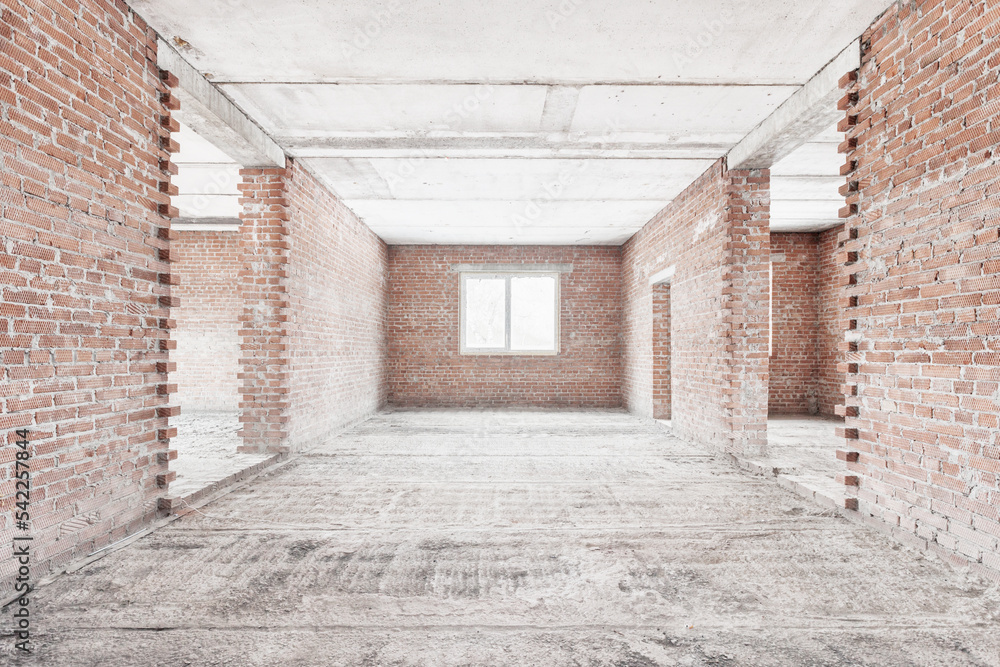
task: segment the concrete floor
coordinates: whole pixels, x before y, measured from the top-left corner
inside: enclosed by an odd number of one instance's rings
[[[191,498],[196,494],[216,487],[248,470],[267,462],[273,456],[266,454],[238,453],[237,449],[242,443],[238,433],[240,426],[238,412],[206,412],[184,411],[180,416],[173,418],[172,423],[178,430],[178,436],[171,441],[171,446],[178,451],[178,458],[171,463],[171,470],[178,472],[176,480],[169,485],[168,494],[174,498]]]
[[[846,465],[836,458],[836,450],[846,448],[845,440],[836,436],[836,428],[843,425],[843,419],[832,417],[797,415],[773,416],[768,418],[768,442],[771,458],[782,462],[790,469],[798,470],[804,475],[809,474],[834,479],[838,473],[846,471]]]
[[[37,591],[33,610],[39,650],[31,665],[567,665],[638,667],[654,665],[904,665],[979,666],[1000,664],[1000,591],[799,498],[769,479],[740,471],[727,461],[673,438],[652,421],[610,412],[386,412],[129,546]]]
[[[836,436],[836,428],[843,425],[842,418],[804,415],[772,416],[768,418],[768,446],[769,458],[764,466],[775,472],[779,483],[793,490],[800,495],[831,506],[843,507],[843,498],[855,491],[836,482],[837,473],[847,473],[846,463],[836,459],[836,450],[846,448],[845,440]]]

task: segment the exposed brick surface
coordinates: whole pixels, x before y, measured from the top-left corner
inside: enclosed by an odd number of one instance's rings
[[[235,241],[216,234],[199,242],[197,253],[212,252],[212,258],[191,281],[190,292],[207,294],[218,302],[219,312],[200,327],[228,330],[237,311],[239,343],[238,370],[243,447],[247,451],[298,449],[309,446],[339,428],[373,412],[386,402],[386,370],[387,246],[305,169],[290,160],[285,169],[243,169],[241,175],[242,225]],[[215,386],[229,376],[226,368],[196,377],[180,368],[182,381],[191,382],[201,379]],[[184,251],[195,252],[184,240],[177,248],[185,271]],[[236,275],[235,289],[226,289],[225,278]],[[181,354],[182,364],[193,352],[187,351]],[[202,303],[187,306],[192,314]],[[188,387],[186,395],[202,390]]]
[[[308,171],[293,163],[286,192],[289,204],[288,319],[290,376],[289,440],[293,448],[308,446],[348,423],[372,414],[387,401],[387,345],[388,247]]]
[[[844,311],[842,304],[844,295],[843,268],[839,258],[839,237],[843,232],[842,226],[818,234],[817,243],[818,256],[817,289],[817,313],[819,324],[817,335],[817,395],[819,415],[835,415],[838,406],[844,406],[843,386],[845,382],[845,376],[840,367],[844,360],[844,353],[840,350],[844,340]]]
[[[818,308],[818,240],[816,234],[792,233],[773,233],[771,237],[771,254],[773,270],[772,285],[772,341],[770,361],[769,414],[819,414],[817,381],[818,369],[817,346],[819,325]]]
[[[675,431],[682,437],[717,447],[721,441],[729,452],[758,453],[766,447],[768,309],[769,205],[769,177],[767,171],[728,171],[721,159],[623,246],[623,391],[625,404],[634,414],[653,416],[653,290],[649,283],[650,276],[673,265],[677,268],[671,283],[672,418]]]
[[[533,247],[393,246],[389,248],[390,295],[389,402],[395,405],[488,407],[509,406],[574,407],[621,407],[620,383],[621,269],[620,249],[611,247]],[[460,355],[459,273],[451,269],[452,264],[545,264],[573,264],[573,272],[561,275],[561,352],[555,356]]]
[[[168,404],[166,377],[156,366],[168,360],[169,265],[159,255],[168,245],[160,236],[169,223],[157,210],[170,199],[158,191],[165,178],[158,161],[170,157],[160,149],[163,86],[157,66],[155,34],[122,3],[87,0],[72,1],[4,1],[0,29],[0,248],[0,343],[4,364],[0,385],[2,453],[0,472],[0,544],[11,544],[13,428],[31,430],[33,572],[36,576],[123,537],[150,523],[157,511],[157,475],[168,473],[156,454],[169,446],[157,434],[168,425],[157,409]],[[14,565],[8,548],[0,555],[0,593],[9,592]]]
[[[288,204],[285,196],[286,169],[241,169],[242,181],[239,185],[241,205],[239,292],[243,311],[240,317],[241,358],[238,376],[241,381],[240,421],[244,446],[251,450],[280,450],[288,447],[289,395],[290,391],[287,281],[288,245],[287,236]]]
[[[671,366],[671,353],[670,340],[671,332],[670,309],[670,284],[653,286],[652,295],[653,320],[652,325],[653,347],[652,353],[653,375],[652,381],[653,417],[657,419],[670,419],[672,403]]]
[[[729,451],[746,455],[764,454],[767,444],[767,398],[769,383],[768,334],[769,318],[770,179],[768,170],[728,170],[726,222],[729,235],[724,248],[722,309],[725,319],[725,351],[729,357],[725,398],[723,405],[729,420]]]
[[[839,348],[843,335],[839,302],[843,289],[837,257],[839,251],[837,237],[843,229],[839,227],[822,233],[775,233],[771,235],[771,255],[773,262],[773,332],[770,362],[769,414],[813,414],[834,415],[835,406],[843,403],[842,387],[844,377],[837,369],[841,356]]]
[[[858,118],[849,133],[858,145],[850,156],[848,181],[861,185],[847,200],[858,212],[848,220],[843,259],[847,274],[846,322],[861,338],[846,346],[848,446],[861,454],[858,462],[847,465],[860,479],[860,511],[962,559],[1000,572],[1000,428],[1000,260],[1000,196],[1000,179],[996,151],[1000,113],[1000,11],[992,1],[937,0],[895,4],[863,37],[866,48],[856,88],[857,102],[847,113]]]
[[[178,384],[177,401],[185,412],[204,410],[237,410],[240,398],[240,387],[238,379],[240,352],[239,327],[243,310],[237,278],[241,267],[240,234],[233,232],[199,231],[184,231],[170,244],[179,257],[170,267],[181,283],[172,290],[181,298],[181,306],[170,311],[178,326],[171,334],[179,345],[171,357],[178,369],[170,375],[170,380]]]

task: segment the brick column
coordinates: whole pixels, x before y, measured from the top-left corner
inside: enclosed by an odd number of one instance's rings
[[[744,456],[763,456],[767,449],[767,414],[769,383],[769,326],[770,179],[768,170],[734,170],[728,172],[727,221],[729,237],[725,249],[725,265],[723,269],[723,310],[725,318],[726,355],[728,359],[726,416],[729,422],[729,452]]]
[[[287,235],[288,205],[285,196],[286,169],[241,169],[242,182],[240,186],[242,210],[240,236],[241,269],[239,275],[239,289],[243,302],[243,313],[240,319],[241,356],[240,360],[242,445],[240,452],[287,451],[289,392],[287,328],[287,270],[288,252]]]

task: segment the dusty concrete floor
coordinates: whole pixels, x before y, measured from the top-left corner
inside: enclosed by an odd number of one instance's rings
[[[768,442],[771,458],[785,462],[789,468],[796,468],[804,475],[809,474],[834,479],[838,472],[845,472],[846,466],[836,458],[836,450],[845,448],[845,440],[836,436],[836,428],[843,425],[843,420],[838,418],[815,416],[773,416],[768,418]]]
[[[836,436],[836,428],[843,425],[843,419],[835,417],[797,416],[773,416],[768,419],[768,447],[769,457],[765,466],[779,472],[779,483],[808,498],[837,507],[843,507],[843,499],[852,490],[836,482],[837,473],[848,473],[846,464],[836,458],[836,450],[845,448],[845,440]]]
[[[618,413],[397,412],[379,415],[329,443],[153,534],[37,592],[34,611],[39,649],[34,665],[612,665],[624,667],[659,665],[906,665],[979,666],[1000,664],[1000,591],[797,498],[768,478],[756,477],[670,436],[657,424]]]
[[[171,446],[178,450],[178,458],[171,463],[171,470],[177,471],[177,479],[169,486],[169,494],[173,497],[184,497],[270,458],[265,454],[238,453],[237,448],[242,443],[238,433],[239,427],[239,412],[198,412],[187,410],[170,422],[178,428],[178,436],[171,441]]]

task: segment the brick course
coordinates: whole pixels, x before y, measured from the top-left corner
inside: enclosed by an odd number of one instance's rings
[[[170,202],[160,190],[169,153],[161,149],[164,87],[157,67],[155,34],[124,5],[93,0],[4,2],[0,30],[0,270],[3,274],[0,302],[0,341],[5,365],[0,381],[1,427],[4,444],[0,475],[0,543],[11,544],[14,485],[12,480],[13,428],[31,429],[31,509],[35,576],[90,553],[149,524],[157,512],[157,476],[167,472],[156,456],[167,448],[168,361],[171,293],[167,245],[169,221],[158,212]],[[14,566],[7,549],[0,557],[0,593],[9,593]]]
[[[238,284],[240,354],[238,372],[243,451],[298,450],[318,442],[340,427],[372,413],[386,403],[386,374],[387,246],[306,169],[289,159],[286,168],[243,169],[241,185],[242,223],[239,233]]]
[[[240,324],[239,386],[245,443],[252,449],[304,447],[383,405],[597,407],[625,406],[638,415],[662,415],[669,402],[678,436],[752,456],[765,449],[769,384],[773,409],[831,409],[844,416],[850,472],[859,476],[858,511],[899,535],[1000,579],[1000,173],[995,152],[1000,139],[1000,12],[987,0],[914,0],[896,3],[863,35],[863,64],[845,99],[848,160],[844,230],[817,235],[814,246],[793,248],[814,258],[812,278],[802,262],[784,267],[792,284],[812,284],[815,298],[789,307],[775,297],[785,325],[772,381],[767,351],[767,259],[771,249],[767,171],[729,171],[721,159],[621,248],[386,246],[302,167],[243,171],[243,224],[233,265],[212,269],[233,276],[236,297],[228,301]],[[200,307],[199,284],[176,285],[187,269],[184,242],[170,242],[170,96],[156,63],[156,35],[123,4],[94,0],[8,0],[0,11],[0,271],[3,275],[0,309],[2,436],[10,443],[15,428],[29,428],[32,434],[34,573],[44,573],[150,524],[169,473],[159,457],[169,446],[170,393],[172,309],[187,327]],[[458,354],[458,276],[451,263],[573,263],[574,272],[563,276],[562,353],[556,357],[463,357]],[[676,265],[670,289],[670,384],[663,385],[663,300],[655,295],[648,276]],[[6,446],[0,464],[0,544],[12,538],[12,449]],[[183,352],[175,380],[194,391],[191,364]],[[814,351],[814,385],[805,381],[808,344],[793,352],[804,336]],[[0,591],[8,591],[14,564],[0,556]],[[186,312],[180,294],[194,298]]]
[[[392,246],[389,250],[389,278],[391,289],[389,312],[389,403],[400,406],[505,407],[515,406],[612,408],[621,406],[620,328],[621,324],[620,291],[621,269],[620,249],[612,247],[424,246]],[[561,275],[561,344],[558,356],[460,355],[459,273],[450,269],[453,264],[545,264],[573,264],[573,272]]]
[[[241,397],[238,378],[240,353],[239,320],[242,313],[242,303],[237,283],[240,266],[240,234],[233,232],[203,231],[184,231],[170,244],[178,258],[172,265],[172,272],[180,277],[180,284],[172,290],[181,299],[181,306],[170,311],[178,327],[172,334],[179,344],[171,357],[178,369],[169,378],[178,385],[177,401],[184,411],[236,411]]]
[[[996,154],[1000,116],[1000,11],[989,1],[928,0],[895,4],[864,36],[863,62],[847,113],[850,137],[858,143],[848,161],[848,230],[844,236],[846,329],[859,337],[845,345],[847,443],[861,458],[848,466],[860,477],[859,510],[921,546],[933,547],[956,562],[969,563],[1000,579],[1000,427],[1000,300],[999,177]]]

